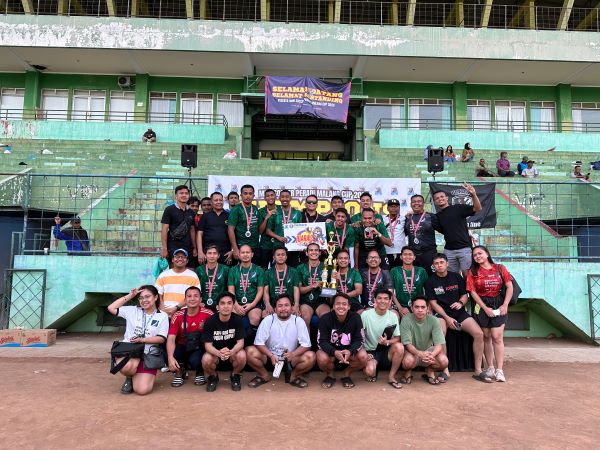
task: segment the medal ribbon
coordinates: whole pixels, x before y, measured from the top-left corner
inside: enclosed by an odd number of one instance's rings
[[[206,275],[208,279],[208,298],[212,298],[212,293],[217,274],[218,270],[218,265],[215,267],[212,278],[209,276],[209,272],[208,265],[205,266]]]
[[[244,279],[244,275],[242,271],[242,267],[240,264],[240,281],[244,295],[245,297],[249,284],[249,276],[253,266],[251,262],[250,267],[247,272],[245,277]]]
[[[248,231],[250,231],[250,229],[252,221],[254,209],[253,208],[251,204],[250,209],[250,216],[248,216],[248,214],[244,205],[242,205],[243,210],[246,218],[247,230]]]
[[[410,284],[409,282],[404,269],[402,269],[402,272],[406,288],[410,298],[412,292],[414,289],[414,278],[415,270],[413,266],[410,276]]]
[[[413,226],[413,233],[415,238],[417,237],[417,233],[420,228],[421,222],[422,222],[424,218],[426,213],[424,211],[416,224],[413,221],[411,216],[411,223]]]
[[[283,286],[287,272],[287,264],[283,272],[283,276],[280,280],[279,276],[279,272],[277,269],[277,267],[275,267],[275,272],[277,279],[277,280],[279,287],[279,294],[281,295],[283,292]]]
[[[346,283],[348,278],[347,273],[345,274],[340,273],[342,272],[338,272],[340,277],[340,288],[343,293],[347,293],[347,285]],[[343,274],[343,279],[342,277]]]
[[[388,224],[388,227],[390,231],[390,236],[393,244],[394,241],[395,231],[395,229],[399,219],[399,214],[394,221],[390,220]]]
[[[371,285],[371,273],[369,270],[368,275],[368,280],[370,285],[369,292],[369,300],[371,300],[376,286],[381,273],[381,269],[378,269],[375,279]]]
[[[347,224],[345,222],[344,224],[341,239],[340,237],[337,230],[337,226],[336,228],[334,223],[334,227],[336,238],[338,245],[338,249],[341,249],[345,240],[346,234],[346,228]]]
[[[281,208],[282,214],[283,225],[288,224],[291,218],[292,209],[290,206],[289,211],[289,212],[287,216],[286,217],[285,212],[282,207],[282,210]]]

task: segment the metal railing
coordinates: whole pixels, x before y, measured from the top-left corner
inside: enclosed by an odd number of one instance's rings
[[[600,123],[559,123],[544,121],[523,121],[501,120],[464,120],[442,119],[412,119],[390,118],[382,118],[378,122],[375,128],[376,133],[383,129],[408,129],[431,130],[457,130],[480,131],[535,132],[548,132],[569,131],[587,133],[596,133],[600,132]]]
[[[0,110],[0,120],[32,120],[55,121],[111,122],[140,122],[163,123],[197,124],[208,125],[221,125],[228,129],[228,123],[225,115],[219,114],[165,113],[148,111],[143,113],[119,111],[90,111],[68,110],[53,110],[37,109],[33,110],[23,109],[6,109],[4,108]]]
[[[55,215],[59,214],[63,219],[61,225],[64,231],[69,217],[80,215],[82,227],[89,233],[91,254],[129,256],[158,255],[161,245],[160,230],[163,211],[172,201],[175,186],[190,182],[186,178],[98,175],[56,175],[27,173],[16,175],[20,182],[11,184],[13,190],[19,190],[19,196],[15,196],[9,189],[1,190],[7,194],[0,199],[0,205],[23,209],[24,218],[18,254],[66,253],[66,247],[52,236]],[[579,181],[508,180],[490,179],[486,182],[496,182],[496,202],[497,226],[492,229],[473,230],[476,241],[489,247],[495,258],[512,260],[567,260],[600,262],[600,214],[596,206],[600,203],[600,183],[587,183]],[[194,195],[202,197],[207,194],[208,185],[206,177],[194,177],[193,181]],[[427,196],[429,190],[428,182],[422,182],[422,193]],[[443,247],[443,239],[438,242]]]
[[[265,94],[265,76],[259,76],[253,75],[251,76],[246,76],[244,83],[244,93],[261,94]],[[353,77],[325,78],[320,77],[320,79],[333,83],[344,83],[351,82],[351,95],[363,95],[363,78]]]
[[[150,0],[145,2],[128,0],[67,0],[63,2],[52,0],[35,0],[31,1],[32,11],[25,11],[21,0],[5,0],[1,5],[0,14],[20,14],[113,17],[146,17],[162,19],[193,19],[226,21],[231,20],[254,21],[357,24],[386,25],[409,25],[420,26],[518,29],[590,31],[600,31],[600,8],[567,8],[551,5],[524,5],[440,3],[417,2],[412,5],[406,1],[337,0],[272,0],[267,3],[260,0],[209,0],[203,1],[169,0]]]

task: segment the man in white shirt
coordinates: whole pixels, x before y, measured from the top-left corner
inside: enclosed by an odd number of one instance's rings
[[[315,353],[310,350],[311,344],[308,329],[302,318],[291,314],[292,310],[292,302],[287,294],[282,294],[277,299],[275,305],[275,313],[264,318],[260,324],[255,338],[254,345],[246,348],[247,358],[247,363],[257,372],[257,376],[250,381],[249,386],[255,388],[270,381],[267,365],[271,371],[280,360],[291,367],[290,385],[300,388],[308,387],[308,383],[298,376],[311,370],[315,364],[316,358]]]
[[[527,162],[527,166],[521,173],[522,176],[528,178],[537,178],[539,175],[538,169],[534,167],[533,166],[535,162],[535,161],[530,160]]]
[[[400,258],[401,250],[406,244],[406,236],[404,230],[406,217],[400,215],[400,202],[396,199],[391,199],[387,201],[388,215],[384,217],[384,222],[393,245],[385,247],[387,255],[387,262],[390,269],[402,265],[402,261]]]

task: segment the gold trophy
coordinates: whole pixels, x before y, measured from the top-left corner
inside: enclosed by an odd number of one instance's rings
[[[329,239],[327,247],[327,251],[328,255],[324,262],[324,266],[321,279],[322,283],[321,296],[327,298],[333,298],[337,291],[337,280],[334,278],[337,273],[337,260],[333,256],[335,249],[335,244],[333,240],[334,232],[330,230],[329,235]],[[331,282],[327,282],[329,272],[331,275]],[[329,270],[331,267],[331,272]]]

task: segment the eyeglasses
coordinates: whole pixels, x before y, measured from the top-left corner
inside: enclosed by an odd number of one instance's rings
[[[308,201],[307,199],[306,203],[309,204],[313,205],[319,203],[316,201]]]
[[[176,255],[172,258],[175,259],[187,259],[187,256],[183,255]]]
[[[377,256],[370,256],[366,259],[372,260],[381,259]]]

